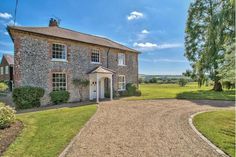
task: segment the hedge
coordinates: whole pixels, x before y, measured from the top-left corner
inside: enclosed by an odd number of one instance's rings
[[[44,96],[44,89],[39,87],[24,86],[22,87],[14,88],[12,95],[13,99],[14,104],[15,102],[16,108],[17,109],[25,109],[29,108],[38,107],[40,106],[40,98]]]
[[[120,91],[121,96],[141,96],[141,91],[139,90],[138,89],[136,85],[131,83],[127,83],[129,84],[126,84],[126,90],[121,92]]]
[[[50,93],[51,101],[51,102],[55,103],[53,104],[65,103],[69,100],[70,94],[68,91],[53,91]]]

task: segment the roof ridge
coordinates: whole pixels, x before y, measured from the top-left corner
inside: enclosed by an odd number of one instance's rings
[[[113,40],[107,37],[96,36],[96,35],[86,33],[78,31],[73,30],[71,29],[60,27],[59,28],[67,30],[78,33],[81,33],[82,34],[91,36],[105,39],[120,45],[125,47],[129,49],[137,51],[137,50],[130,48],[122,44],[120,44],[120,43]]]
[[[59,28],[67,30],[78,33],[81,33],[82,34],[91,36],[105,39],[110,40],[108,38],[104,37],[98,36],[91,34],[86,33],[74,30],[67,28],[61,27],[57,27]]]
[[[33,32],[38,30],[36,29],[42,29],[43,32],[44,28],[46,32],[46,29],[55,28],[56,28],[55,30],[56,32],[56,29],[67,31],[70,31],[67,33],[71,32],[69,33],[76,33],[78,35],[82,35],[90,37],[94,37],[95,39],[93,40],[96,40],[96,37],[98,41],[99,39],[104,41],[105,42],[109,43],[110,46],[107,47],[111,47],[123,50],[136,52],[139,53],[140,53],[140,52],[134,49],[122,44],[115,41],[107,37],[96,36],[96,35],[86,33],[75,30],[69,29],[70,28],[56,27],[38,27],[22,26],[8,26],[9,28],[22,30],[23,31],[30,31],[28,32],[32,31]],[[112,46],[113,44],[114,46],[114,47]],[[28,28],[29,30],[26,29]],[[102,45],[104,46],[103,43]],[[116,44],[117,46],[114,45]],[[36,31],[35,33],[37,33]]]

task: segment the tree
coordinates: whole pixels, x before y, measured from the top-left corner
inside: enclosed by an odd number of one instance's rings
[[[218,74],[222,81],[232,83],[230,84],[234,84],[235,82],[235,48],[236,44],[234,42],[234,44],[226,46],[226,52],[224,56],[223,62],[220,67],[218,72],[220,73]]]
[[[139,81],[140,85],[142,83],[144,83],[144,78],[141,78],[140,76]]]
[[[75,87],[79,88],[80,101],[83,101],[83,92],[84,88],[88,86],[89,84],[89,80],[83,79],[73,79],[73,83],[75,86]]]
[[[188,13],[188,17],[186,26],[185,49],[185,55],[191,63],[194,72],[198,77],[198,81],[200,85],[204,77],[207,73],[214,82],[213,90],[218,91],[222,91],[222,87],[220,81],[220,76],[218,75],[219,65],[221,64],[224,57],[225,49],[224,44],[233,41],[233,37],[235,33],[234,26],[234,3],[227,0],[196,0],[191,3]]]
[[[154,77],[150,79],[149,82],[152,83],[157,83],[157,78]]]
[[[189,81],[185,80],[187,79],[181,78],[178,80],[178,84],[182,87],[184,87],[187,83]]]

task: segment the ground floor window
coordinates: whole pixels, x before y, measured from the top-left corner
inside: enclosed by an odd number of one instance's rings
[[[125,76],[123,75],[119,75],[118,78],[118,90],[121,91],[125,90]]]
[[[52,79],[53,91],[66,90],[67,86],[66,81],[66,74],[64,73],[53,73]]]

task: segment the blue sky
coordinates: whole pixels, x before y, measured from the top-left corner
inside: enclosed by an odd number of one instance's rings
[[[139,74],[168,74],[172,75],[179,74],[190,68],[189,63],[183,55],[184,53],[184,32],[187,15],[187,11],[191,0],[135,0],[83,0],[41,0],[37,1],[33,0],[19,0],[17,15],[17,25],[24,26],[47,26],[48,22],[51,17],[57,17],[61,19],[61,27],[72,29],[78,31],[95,35],[104,36],[125,45],[142,51],[142,53],[139,57]],[[13,20],[15,4],[15,0],[1,0],[0,5],[0,54],[5,53],[13,53],[13,44],[5,29],[7,24],[12,24]]]

